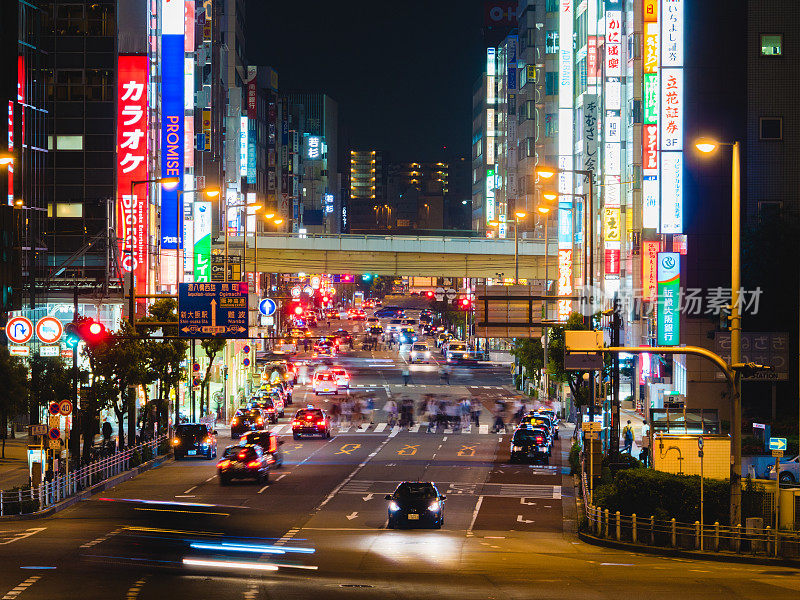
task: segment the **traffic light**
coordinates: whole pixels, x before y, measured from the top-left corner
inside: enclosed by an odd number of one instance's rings
[[[342,275],[340,281],[344,283],[352,283],[354,280],[353,275],[345,274],[346,275]]]
[[[458,305],[461,310],[465,310],[465,311],[470,309],[472,305],[472,301],[468,298],[462,298],[458,301]]]
[[[299,316],[303,314],[303,310],[302,306],[298,305],[294,307],[294,314]]]
[[[80,339],[77,326],[74,322],[66,324],[64,333],[65,343],[70,349],[74,349],[79,343]]]
[[[86,344],[90,348],[94,347],[106,341],[109,335],[109,332],[103,324],[93,319],[86,319],[79,324],[77,328],[78,335]]]
[[[435,295],[433,291],[429,290],[425,292],[428,299],[434,298]]]
[[[368,273],[366,273],[362,275],[362,280],[365,281],[370,281],[372,277],[372,275]]]

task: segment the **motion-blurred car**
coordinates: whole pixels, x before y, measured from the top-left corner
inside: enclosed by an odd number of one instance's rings
[[[276,468],[282,467],[283,463],[283,453],[280,448],[284,442],[278,439],[277,435],[267,430],[261,430],[245,433],[240,439],[239,445],[243,446],[253,444],[259,445],[262,449],[271,459],[270,466]]]
[[[244,433],[248,431],[259,429],[264,425],[264,416],[256,404],[261,404],[264,400],[260,400],[250,408],[246,408],[238,409],[231,420],[231,438],[238,438]]]
[[[262,418],[257,424],[245,430],[246,431],[262,429],[261,428],[266,422],[273,423],[278,423],[279,412],[271,396],[267,395],[259,398],[252,402],[250,406],[251,410],[259,410]],[[232,437],[234,437],[233,424],[232,420]]]
[[[444,355],[445,348],[445,344],[452,338],[452,334],[448,332],[440,332],[437,336],[435,341],[437,348],[441,348]]]
[[[344,368],[338,367],[333,367],[327,371],[334,376],[338,389],[350,389],[350,380],[351,378],[349,374]]]
[[[547,416],[534,411],[523,416],[519,425],[527,425],[531,427],[540,428],[544,429],[547,433],[549,442],[552,444],[555,439],[557,439],[557,431],[553,424],[552,420]]]
[[[400,483],[393,494],[384,496],[388,503],[388,528],[426,526],[440,529],[444,522],[444,502],[447,496],[441,495],[435,485],[429,482],[412,481]]]
[[[779,464],[780,469],[779,482],[787,484],[792,484],[800,482],[800,455]],[[769,479],[775,480],[775,469],[774,464],[769,467],[768,475]]]
[[[397,335],[398,340],[400,344],[412,344],[418,340],[418,336],[413,328],[405,326],[403,326],[400,330]]]
[[[336,381],[335,375],[328,370],[323,371],[318,371],[314,373],[312,381],[312,388],[315,394],[318,395],[325,393],[338,394],[338,385]]]
[[[314,346],[314,351],[313,355],[315,358],[328,357],[334,357],[336,354],[336,345],[326,339],[318,341]]]
[[[297,410],[292,422],[293,439],[299,439],[304,436],[319,436],[323,438],[330,438],[331,432],[331,424],[330,419],[326,413],[322,410],[309,405],[306,409]]]
[[[417,342],[412,345],[408,360],[413,363],[416,362],[428,362],[431,358],[431,353],[430,348],[426,342]]]
[[[217,456],[217,448],[216,431],[210,429],[208,425],[200,423],[186,423],[177,425],[173,436],[172,443],[175,460],[179,460],[187,456],[202,456],[208,459]]]
[[[377,309],[372,315],[379,318],[394,318],[398,319],[402,318],[404,313],[403,309],[397,306],[388,306]]]
[[[237,445],[226,448],[221,459],[217,464],[218,479],[221,485],[227,485],[234,479],[252,479],[260,483],[267,483],[270,469],[270,459],[263,451],[259,445],[252,444],[243,446]]]
[[[451,341],[447,343],[446,355],[446,361],[451,364],[460,363],[476,363],[477,359],[475,354],[471,352],[467,344],[463,342],[451,340]]]
[[[510,445],[510,463],[519,462],[541,461],[545,464],[549,464],[550,450],[550,446],[548,442],[548,433],[543,429],[522,425],[514,431]]]
[[[385,331],[388,333],[395,333],[399,332],[402,325],[402,320],[398,318],[399,319],[391,319],[385,327]]]

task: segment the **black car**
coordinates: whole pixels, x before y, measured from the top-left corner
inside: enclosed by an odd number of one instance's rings
[[[388,512],[388,528],[423,526],[441,528],[444,522],[444,502],[446,497],[440,494],[435,485],[429,482],[403,482],[398,486],[393,494],[384,497],[389,501]]]
[[[179,460],[187,456],[202,456],[209,459],[217,456],[217,450],[216,431],[212,431],[208,425],[200,423],[185,423],[177,425],[172,441],[175,459]]]
[[[373,316],[380,318],[402,318],[404,313],[403,309],[397,306],[387,306],[379,309],[374,312]]]
[[[548,432],[542,428],[538,428],[522,425],[514,431],[510,445],[510,463],[519,462],[541,461],[545,464],[549,464],[550,448],[548,437]]]
[[[238,409],[231,420],[231,438],[239,438],[244,432],[260,429],[264,426],[264,417],[261,410],[255,408]]]
[[[331,434],[331,422],[329,416],[322,410],[309,405],[306,409],[302,409],[297,411],[292,421],[292,431],[294,439],[299,439],[304,436],[319,436],[323,438],[330,438]]]
[[[263,416],[262,425],[266,422],[273,424],[277,423],[280,415],[274,403],[273,398],[269,397],[265,397],[260,399],[252,405],[252,410],[259,410]],[[255,427],[253,430],[261,429],[261,427]]]
[[[270,464],[276,468],[282,467],[283,463],[283,453],[280,449],[284,442],[278,439],[276,434],[266,430],[259,430],[246,433],[240,439],[239,445],[244,446],[254,444],[260,446],[264,452],[270,456],[272,460]]]
[[[258,444],[240,445],[226,447],[221,460],[217,464],[218,477],[221,485],[228,485],[232,479],[252,479],[260,483],[267,483],[269,474],[271,457],[266,454]]]
[[[353,345],[353,340],[352,335],[344,329],[338,329],[329,337],[335,339],[339,346],[346,345]]]

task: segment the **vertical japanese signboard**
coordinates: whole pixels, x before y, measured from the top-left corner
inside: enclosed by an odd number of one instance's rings
[[[657,317],[657,346],[675,346],[679,344],[679,322],[680,254],[673,252],[659,252],[657,257],[658,304]]]
[[[574,96],[574,66],[573,45],[566,40],[573,40],[574,26],[574,0],[559,0],[559,39],[566,42],[559,44],[558,115],[558,161],[559,171],[558,192],[565,194],[574,194],[573,181],[574,127],[573,118]],[[559,202],[558,216],[559,222],[559,276],[557,290],[558,295],[569,295],[573,292],[572,240],[572,197],[566,197],[564,202]],[[559,319],[565,320],[572,310],[572,302],[567,300],[559,300],[557,308]]]
[[[660,242],[656,241],[642,241],[642,299],[645,301],[651,301],[657,297],[658,290],[657,287],[657,264],[658,254],[660,250]]]
[[[211,235],[211,217],[212,203],[203,201],[196,201],[193,205],[194,246],[193,251],[194,265],[193,263],[194,279],[195,282],[208,282],[210,277]]]
[[[148,59],[143,55],[119,55],[118,61],[117,104],[117,229],[121,268],[124,273],[134,273],[137,294],[142,295],[146,294],[148,275],[148,213],[147,184],[137,185],[131,196],[131,182],[148,179],[147,164],[147,103]]]
[[[161,249],[177,249],[182,247],[182,232],[183,210],[179,203],[178,189],[183,189],[184,153],[184,2],[180,0],[161,0],[162,31],[161,42],[162,111],[161,150],[161,176],[180,179],[177,188],[161,190]]]
[[[684,76],[684,13],[683,0],[661,0],[659,22],[660,28],[659,111],[660,185],[661,220],[659,229],[660,233],[682,233],[683,165]]]
[[[659,158],[659,139],[658,130],[659,108],[658,73],[660,49],[658,14],[659,0],[643,0],[644,35],[643,40],[643,109],[642,158],[643,184],[642,227],[647,228],[658,229],[660,221]],[[643,256],[643,268],[647,268],[644,262],[648,257]],[[643,282],[647,294],[647,283]],[[653,282],[656,274],[653,270]],[[656,257],[652,257],[653,265]]]

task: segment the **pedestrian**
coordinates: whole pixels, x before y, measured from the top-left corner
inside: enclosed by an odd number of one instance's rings
[[[495,403],[494,416],[495,419],[492,431],[494,433],[498,433],[501,431],[505,433],[506,430],[504,418],[505,409],[505,405],[500,402]]]
[[[351,424],[352,409],[352,405],[349,399],[344,399],[341,404],[341,422],[340,427],[349,427]]]
[[[341,410],[340,404],[338,400],[333,400],[331,407],[331,415],[333,423],[338,426],[340,422],[340,418]]]
[[[113,428],[109,421],[106,420],[102,426],[102,434],[104,446],[107,446],[113,433]]]
[[[460,404],[461,412],[461,425],[462,429],[466,429],[470,425],[471,409],[471,403],[468,397],[463,397]]]
[[[366,398],[363,409],[364,411],[364,421],[369,420],[370,424],[374,424],[374,399],[371,395]]]
[[[450,400],[447,405],[447,413],[448,427],[452,429],[456,433],[460,432],[460,405],[455,402]]]
[[[406,386],[409,384],[410,378],[410,371],[407,365],[403,367],[402,373],[403,381],[403,385]]]
[[[481,401],[477,400],[472,406],[472,415],[471,413],[473,423],[475,427],[480,427],[480,417],[482,410]]]
[[[442,366],[440,370],[440,376],[443,381],[444,381],[446,385],[449,385],[449,381],[450,375],[449,370],[447,366]]]
[[[645,467],[649,466],[649,462],[650,439],[649,426],[646,420],[643,421],[640,445],[641,445],[641,451],[639,457]]]
[[[626,452],[630,455],[632,451],[632,447],[634,439],[634,432],[629,419],[623,431],[624,446],[622,452]]]

